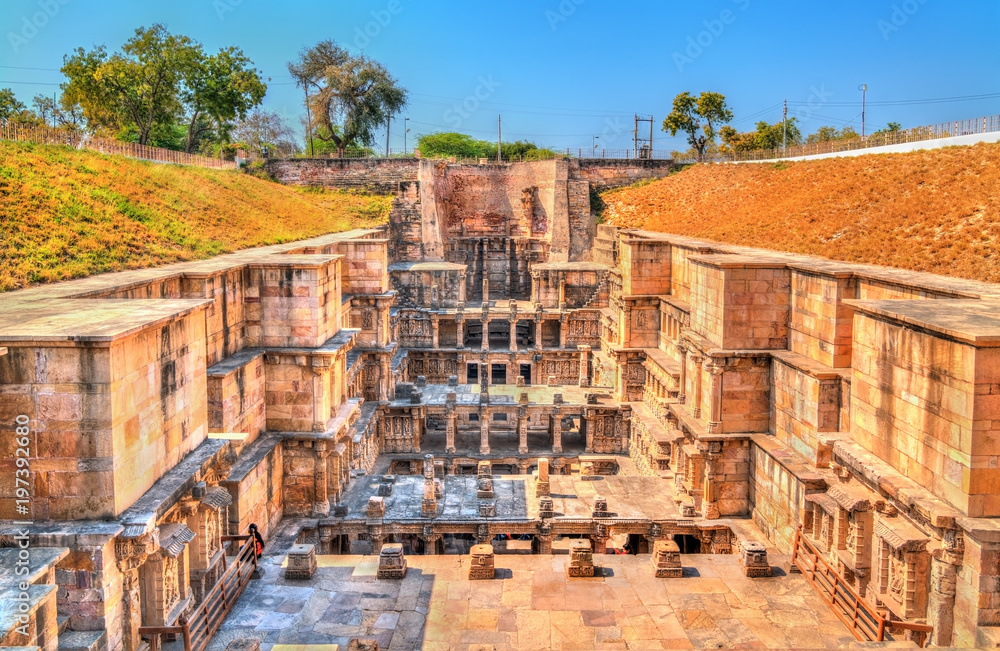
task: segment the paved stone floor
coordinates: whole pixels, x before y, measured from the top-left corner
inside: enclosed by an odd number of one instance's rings
[[[568,579],[563,571],[569,556],[528,556],[496,555],[497,580],[467,581],[468,556],[410,556],[407,577],[400,581],[375,580],[376,556],[319,556],[319,568],[311,581],[285,581],[280,565],[291,536],[275,540],[264,560],[265,576],[248,587],[211,646],[217,650],[236,637],[258,637],[264,651],[271,651],[275,645],[338,645],[344,650],[351,637],[376,637],[382,649],[545,649],[782,648],[809,649],[844,647],[855,639],[800,575],[783,575],[765,579],[747,579],[740,572],[737,555],[685,555],[685,578],[655,579],[648,556],[595,556],[602,577]]]

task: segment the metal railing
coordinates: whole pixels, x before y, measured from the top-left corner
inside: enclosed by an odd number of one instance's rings
[[[932,626],[890,620],[888,614],[884,615],[859,595],[822,556],[816,547],[803,534],[800,526],[796,532],[791,562],[797,567],[841,620],[860,641],[884,642],[890,629],[911,632],[916,642],[922,647],[933,630]]]
[[[739,152],[721,156],[717,160],[738,162],[780,159],[866,149],[876,147],[925,141],[942,138],[1000,132],[1000,115],[976,118],[942,123],[897,131],[871,134],[863,138],[857,138],[811,143],[790,147]]]
[[[201,603],[197,605],[191,615],[178,619],[178,625],[139,627],[139,635],[149,639],[150,651],[162,651],[162,636],[166,635],[179,636],[183,641],[184,651],[204,651],[250,580],[257,567],[257,559],[253,535],[221,536],[222,542],[243,541],[233,563],[224,569],[223,574],[213,588],[206,593]]]
[[[189,165],[220,169],[236,169],[236,162],[128,142],[108,138],[92,136],[81,132],[8,122],[0,126],[0,140],[7,140],[40,144],[64,145],[78,149],[86,149],[106,154],[120,155],[132,158],[156,162]]]
[[[565,149],[566,156],[584,159],[609,159],[642,160],[669,160],[673,158],[672,152],[665,150],[658,150],[623,148],[619,149],[589,148],[584,147],[576,149]]]

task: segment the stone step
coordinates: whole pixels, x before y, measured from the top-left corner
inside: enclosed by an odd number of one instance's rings
[[[107,645],[106,631],[69,631],[59,635],[58,646],[59,651],[97,651]]]
[[[69,617],[61,615],[57,617],[57,626],[59,635],[62,635],[67,628],[69,623]]]

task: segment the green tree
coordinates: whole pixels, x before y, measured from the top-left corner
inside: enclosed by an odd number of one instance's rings
[[[249,151],[261,154],[265,148],[272,149],[285,154],[295,154],[298,150],[294,133],[277,112],[255,108],[244,117],[237,121],[230,133],[232,140]]]
[[[885,128],[877,130],[871,135],[876,135],[892,133],[896,133],[902,131],[902,125],[897,122],[889,122]]]
[[[340,157],[350,145],[375,146],[376,134],[394,114],[398,113],[407,103],[407,92],[383,65],[362,55],[352,55],[332,41],[328,40],[302,51],[297,61],[288,64],[289,71],[300,86],[306,89],[311,118],[311,131],[321,139],[328,139],[335,144]]]
[[[184,86],[181,97],[187,110],[188,122],[185,151],[192,152],[201,136],[215,129],[216,141],[226,141],[232,121],[246,117],[249,111],[261,103],[268,88],[253,64],[237,46],[220,49],[216,55],[204,56],[199,52],[185,71]]]
[[[52,97],[38,94],[34,96],[32,102],[40,120],[46,124],[53,125],[71,131],[76,131],[82,129],[84,125],[84,120],[82,110],[78,105],[73,104],[67,105],[63,102]]]
[[[861,137],[853,127],[845,126],[842,130],[838,130],[834,127],[830,126],[822,126],[814,133],[809,135],[806,141],[809,144],[819,143],[840,140],[847,140]]]
[[[108,55],[103,44],[90,51],[78,48],[73,55],[65,57],[62,71],[69,80],[62,86],[65,101],[80,105],[89,124],[116,132],[133,131],[139,144],[147,144],[155,127],[173,123],[182,113],[180,93],[184,76],[199,57],[200,48],[187,37],[171,35],[162,24],[156,24],[149,28],[138,28],[132,38],[124,44],[120,53]]]
[[[717,125],[727,124],[734,118],[722,94],[713,92],[703,92],[696,98],[686,91],[676,96],[673,102],[673,109],[663,122],[662,129],[674,136],[680,131],[687,135],[688,142],[697,153],[697,160],[703,160],[708,146],[715,143]]]
[[[480,158],[487,157],[491,145],[485,141],[475,139],[466,134],[451,132],[439,132],[419,136],[417,146],[422,157],[431,158]],[[496,149],[494,143],[492,150],[495,158]]]
[[[0,124],[18,123],[21,124],[40,124],[42,121],[36,114],[29,110],[25,104],[18,99],[10,88],[0,89]]]

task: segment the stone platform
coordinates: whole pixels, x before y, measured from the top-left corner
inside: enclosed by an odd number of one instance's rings
[[[477,648],[518,649],[805,648],[842,648],[855,639],[800,574],[758,579],[745,578],[736,555],[685,555],[685,578],[655,579],[647,556],[601,556],[601,577],[567,579],[564,572],[567,556],[505,556],[498,559],[496,581],[468,581],[469,556],[410,556],[407,577],[399,581],[376,581],[377,556],[319,556],[317,572],[310,583],[285,581],[277,566],[284,556],[275,550],[263,560],[274,568],[247,589],[224,624],[210,651],[222,650],[225,640],[251,636],[262,640],[261,651],[272,651],[275,645],[338,644],[345,650],[351,637],[377,638],[382,649],[452,650]]]

